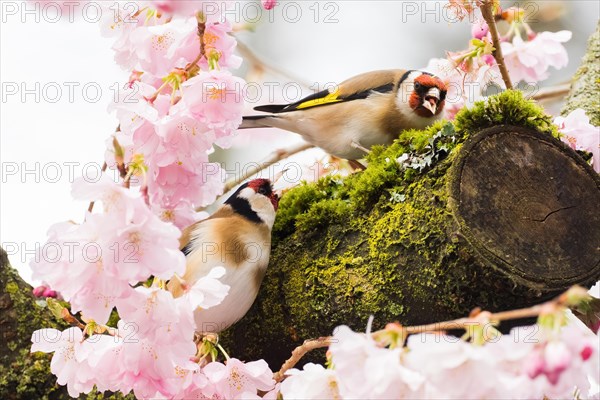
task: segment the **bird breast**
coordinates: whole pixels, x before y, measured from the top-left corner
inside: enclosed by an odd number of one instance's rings
[[[242,217],[235,215],[227,218],[219,218],[206,220],[199,224],[191,234],[193,242],[193,250],[188,254],[186,272],[183,278],[186,283],[192,284],[202,277],[207,275],[213,267],[224,266],[226,274],[219,280],[230,287],[228,294],[222,303],[209,309],[198,309],[195,313],[195,319],[198,331],[217,333],[231,325],[244,316],[253,303],[257,295],[269,261],[271,244],[270,239],[270,229],[264,224],[259,224],[248,221]]]

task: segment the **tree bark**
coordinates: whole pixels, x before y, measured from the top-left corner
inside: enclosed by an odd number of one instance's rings
[[[600,21],[599,19],[596,31],[589,38],[587,51],[581,62],[581,66],[573,77],[571,84],[571,89],[565,105],[562,110],[561,114],[566,115],[575,109],[580,108],[584,109],[589,117],[592,125],[596,126],[600,126],[600,29]]]
[[[0,356],[0,399],[65,399],[69,397],[65,388],[57,385],[55,377],[50,373],[49,362],[49,355],[40,353],[32,354],[29,351],[31,344],[31,338],[33,331],[46,327],[60,329],[65,327],[55,321],[47,310],[37,305],[30,286],[20,278],[17,272],[10,265],[5,251],[0,248],[0,329],[1,333]]]

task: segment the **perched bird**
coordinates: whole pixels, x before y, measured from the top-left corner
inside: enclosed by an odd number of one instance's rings
[[[350,160],[360,159],[374,145],[391,143],[404,129],[420,129],[430,125],[441,117],[447,91],[446,86],[438,77],[425,72],[413,70],[383,70],[365,73],[346,80],[334,88],[316,93],[291,104],[283,105],[266,105],[255,107],[256,111],[263,111],[271,114],[244,117],[241,129],[263,127],[275,127],[301,134],[305,140],[321,148],[332,155]]]
[[[169,281],[167,288],[175,297],[179,297],[200,278],[206,276],[214,267],[223,266],[226,271],[225,275],[219,280],[230,287],[229,292],[222,303],[207,309],[197,309],[194,314],[197,330],[202,333],[218,333],[235,323],[245,315],[255,300],[268,265],[271,247],[271,231],[274,221],[279,199],[272,189],[271,182],[266,179],[255,179],[243,184],[210,218],[198,222],[185,229],[180,240],[180,248],[186,255],[186,273],[181,277],[175,277]]]

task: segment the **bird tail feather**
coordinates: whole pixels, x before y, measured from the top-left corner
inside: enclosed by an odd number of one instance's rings
[[[273,115],[257,115],[253,116],[244,116],[241,124],[238,129],[246,129],[257,128],[272,127],[267,123],[267,119],[274,117]]]

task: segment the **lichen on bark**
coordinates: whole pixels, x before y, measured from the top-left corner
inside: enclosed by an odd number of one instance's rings
[[[582,59],[580,67],[572,79],[571,84],[571,88],[566,103],[561,112],[562,115],[566,115],[578,108],[584,109],[590,118],[590,122],[595,126],[600,126],[600,19],[595,33],[590,36],[586,53]]]
[[[0,297],[0,307],[2,314],[0,321],[2,328],[2,345],[0,349],[0,399],[21,399],[28,398],[53,399],[68,398],[65,390],[56,384],[56,379],[50,372],[48,355],[39,353],[35,354],[29,354],[31,336],[33,331],[45,327],[64,328],[61,324],[54,320],[50,314],[41,311],[31,293],[31,287],[21,280],[17,272],[9,264],[7,256],[4,250],[0,249],[0,283],[2,290]]]

